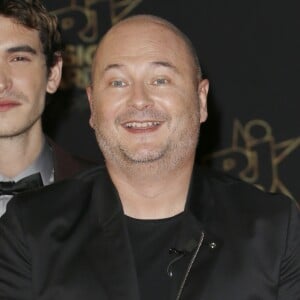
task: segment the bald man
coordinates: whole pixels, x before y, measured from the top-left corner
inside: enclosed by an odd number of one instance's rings
[[[300,298],[300,229],[299,214],[294,204],[283,196],[267,194],[245,183],[218,173],[202,171],[194,162],[200,127],[207,117],[206,101],[209,83],[202,76],[196,52],[187,37],[173,25],[161,18],[141,15],[128,18],[111,28],[99,43],[92,66],[92,81],[87,90],[91,111],[90,125],[94,128],[99,146],[104,154],[106,165],[83,174],[76,179],[49,186],[40,192],[32,192],[12,200],[4,217],[0,222],[0,299],[108,300],[151,300],[155,299],[210,300],[249,300],[254,299],[275,300],[294,300]],[[31,218],[39,211],[39,218]]]

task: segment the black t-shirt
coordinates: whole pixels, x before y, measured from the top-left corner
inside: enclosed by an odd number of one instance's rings
[[[180,214],[173,217],[159,220],[143,220],[126,217],[127,219],[128,230],[136,266],[137,275],[140,291],[141,299],[146,300],[160,299],[162,300],[169,299],[170,284],[172,279],[167,272],[167,268],[172,258],[169,253],[169,249],[174,247],[177,232],[183,214]]]

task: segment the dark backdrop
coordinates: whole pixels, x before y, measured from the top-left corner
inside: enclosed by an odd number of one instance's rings
[[[174,23],[188,35],[196,47],[205,76],[210,80],[209,115],[207,123],[202,127],[197,159],[201,162],[233,174],[268,191],[282,192],[298,199],[300,195],[299,172],[299,150],[300,146],[299,121],[300,40],[299,36],[300,24],[299,12],[300,5],[298,0],[279,1],[275,0],[254,0],[250,1],[230,0],[163,0],[45,0],[44,5],[58,16],[65,43],[65,58],[64,77],[59,92],[49,100],[44,117],[44,126],[47,133],[67,149],[76,154],[102,161],[93,133],[88,124],[89,110],[84,88],[89,83],[89,66],[98,40],[111,25],[128,15],[143,13],[159,15]]]

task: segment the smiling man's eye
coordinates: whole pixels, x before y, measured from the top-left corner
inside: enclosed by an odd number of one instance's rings
[[[116,87],[122,87],[126,86],[126,83],[124,81],[120,80],[115,80],[111,82],[111,86]]]
[[[164,78],[159,78],[154,81],[154,85],[163,85],[168,83],[168,80]]]

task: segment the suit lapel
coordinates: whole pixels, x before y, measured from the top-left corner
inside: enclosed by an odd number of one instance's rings
[[[188,267],[192,260],[195,252],[200,243],[202,234],[205,234],[192,268],[189,272],[187,281],[189,282],[188,286],[197,286],[197,295],[200,296],[202,290],[206,283],[208,276],[208,271],[215,262],[222,244],[222,241],[214,234],[210,230],[211,225],[214,221],[213,220],[214,199],[212,193],[211,193],[209,184],[203,176],[200,170],[195,166],[186,205],[180,230],[178,233],[175,248],[185,255],[175,263],[173,267],[174,274],[172,282],[171,293],[171,299],[176,299],[180,288],[188,269]],[[193,280],[197,280],[194,284],[190,284]],[[184,294],[186,291],[186,283],[184,286]]]
[[[131,250],[128,234],[122,207],[118,195],[109,178],[108,174],[101,174],[101,178],[98,177],[95,181],[92,196],[92,214],[92,218],[95,222],[93,228],[93,232],[86,248],[86,255],[91,268],[96,275],[99,285],[102,285],[109,299],[120,300],[122,299],[139,300],[137,280],[133,256]]]

